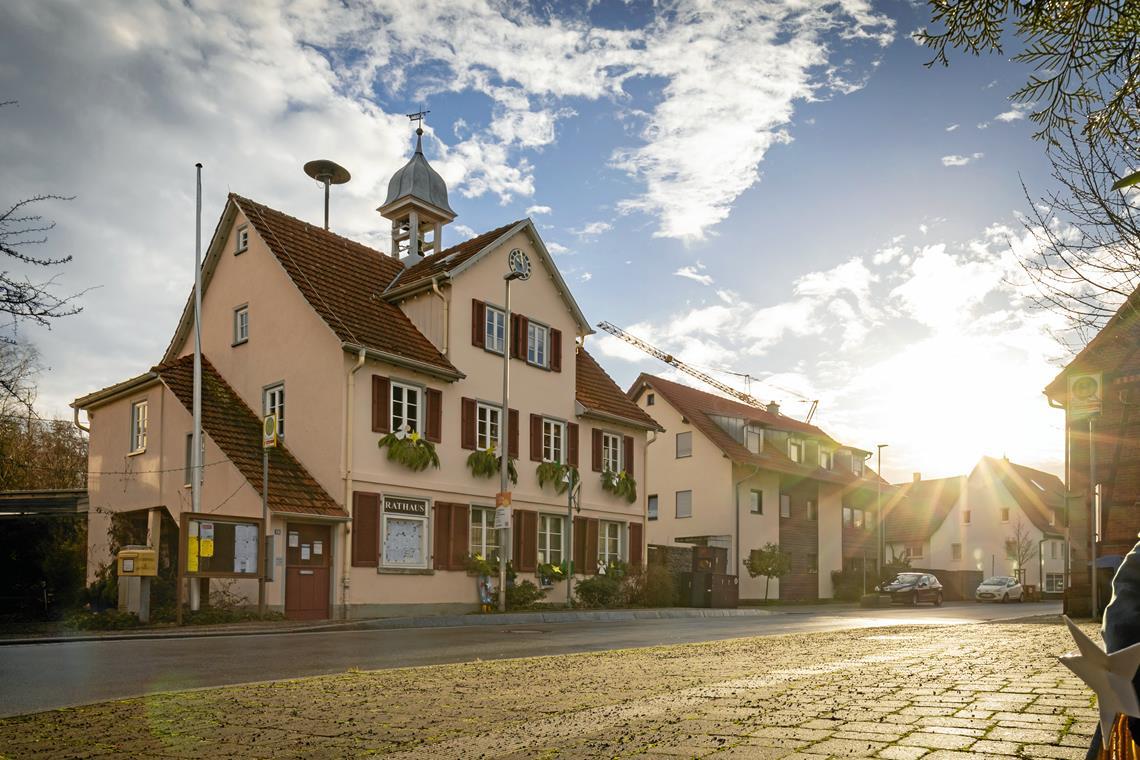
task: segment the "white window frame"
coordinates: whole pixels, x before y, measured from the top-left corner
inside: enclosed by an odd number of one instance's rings
[[[750,452],[756,454],[762,453],[764,444],[764,432],[762,427],[754,425],[746,425],[744,431],[744,440],[745,448]]]
[[[749,502],[750,514],[763,515],[763,490],[759,489],[750,489]]]
[[[144,399],[131,403],[130,428],[130,454],[144,453],[147,447],[148,423],[148,401]]]
[[[494,528],[495,516],[495,511],[494,507],[471,506],[469,518],[469,554],[478,554],[488,560],[498,557],[500,531]],[[476,530],[477,526],[479,530],[480,540],[476,541]]]
[[[924,559],[924,547],[923,542],[913,542],[906,544],[906,555],[912,559]]]
[[[788,456],[794,463],[802,463],[804,456],[804,443],[802,440],[794,438],[789,438],[788,443]]]
[[[428,517],[422,516],[383,512],[380,539],[381,555],[380,559],[382,567],[391,568],[426,569],[430,568],[430,557],[427,549],[431,545],[430,527]],[[387,547],[388,523],[393,520],[400,521],[413,521],[422,523],[423,525],[420,553],[424,562],[415,564],[411,563],[390,561],[386,553]],[[427,508],[429,515],[431,511],[430,503]]]
[[[1058,593],[1064,591],[1064,573],[1046,573],[1046,579],[1044,591],[1048,593]]]
[[[864,461],[856,452],[852,452],[851,461],[851,466],[852,474],[858,476],[862,476],[864,471]]]
[[[277,383],[263,388],[263,415],[277,414],[278,437],[283,438],[285,434],[285,408],[286,400],[284,383]]]
[[[1053,540],[1049,541],[1050,547],[1050,559],[1056,560],[1059,554],[1058,545],[1060,542]]]
[[[608,521],[599,521],[598,548],[598,559],[608,566],[612,562],[622,561],[622,533],[623,523]]]
[[[622,472],[624,467],[623,456],[623,440],[621,435],[603,431],[602,436],[602,469],[616,474]]]
[[[565,520],[563,516],[544,514],[539,514],[537,552],[537,560],[539,564],[545,564],[560,565],[564,559]],[[557,526],[557,530],[552,530],[553,526]]]
[[[780,496],[780,518],[791,518],[791,499],[789,494],[782,494]]]
[[[680,519],[692,518],[692,490],[675,491],[675,518]],[[681,504],[683,495],[686,502],[687,500],[687,507],[684,514],[682,514]]]
[[[832,470],[834,465],[834,451],[827,449],[820,447],[820,467],[827,470]]]
[[[390,382],[389,401],[390,430],[395,434],[403,429],[409,422],[414,422],[414,427],[410,426],[406,432],[419,432],[422,436],[424,429],[424,406],[425,396],[424,387],[416,384],[394,380]],[[415,409],[415,419],[411,420],[407,413],[409,394],[415,393],[415,401],[413,405]],[[397,402],[397,392],[401,393],[401,398]],[[399,403],[400,413],[396,411]]]
[[[476,449],[481,450],[487,450],[494,446],[496,452],[500,453],[502,437],[501,420],[501,406],[479,402],[476,406]]]
[[[543,417],[542,422],[542,453],[544,462],[553,462],[561,464],[566,461],[567,426],[564,421]]]
[[[656,494],[652,494],[647,497],[647,519],[653,521],[657,520],[659,516],[659,496]]]
[[[527,344],[526,361],[531,365],[544,368],[549,367],[550,357],[550,328],[540,323],[527,321]]]
[[[242,225],[236,230],[235,241],[236,246],[234,251],[235,255],[240,254],[248,250],[249,236],[249,229],[248,225]]]
[[[853,508],[852,513],[852,527],[859,530],[864,529],[865,523],[865,510],[858,508]]]
[[[683,431],[676,433],[675,446],[675,458],[687,458],[692,456],[692,431]],[[682,453],[682,440],[688,441],[685,449],[685,453]]]
[[[484,348],[490,352],[502,354],[505,349],[506,341],[505,312],[501,309],[485,304],[484,331]]]
[[[233,345],[239,345],[247,342],[249,338],[249,308],[248,304],[244,304],[234,309],[234,316]]]

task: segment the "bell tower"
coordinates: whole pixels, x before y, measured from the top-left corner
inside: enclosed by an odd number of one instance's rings
[[[392,223],[390,254],[410,266],[422,261],[424,257],[442,250],[442,227],[453,220],[456,215],[449,205],[446,184],[440,175],[430,166],[422,151],[422,122],[428,111],[422,111],[408,115],[411,120],[417,122],[415,151],[411,159],[390,179],[386,201],[376,210]]]

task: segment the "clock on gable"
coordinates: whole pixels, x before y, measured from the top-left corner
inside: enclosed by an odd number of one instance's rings
[[[511,271],[518,274],[520,279],[524,280],[528,279],[531,273],[531,264],[527,255],[520,249],[515,248],[509,253],[509,267]]]

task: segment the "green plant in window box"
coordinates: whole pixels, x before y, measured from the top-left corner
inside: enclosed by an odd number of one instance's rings
[[[439,468],[440,460],[433,444],[422,437],[415,431],[408,433],[401,431],[385,435],[377,442],[380,449],[388,448],[387,456],[390,461],[397,462],[416,472],[422,471],[431,466]]]
[[[562,494],[566,492],[568,485],[577,483],[579,477],[577,468],[569,465],[555,462],[541,462],[536,468],[536,474],[540,488],[544,487],[548,483],[552,483],[557,494]],[[566,477],[569,472],[570,478],[568,483]]]
[[[635,479],[624,471],[616,473],[612,471],[607,470],[602,473],[602,486],[604,490],[624,499],[631,504],[636,500],[636,483]]]
[[[502,457],[495,454],[495,450],[493,446],[485,450],[477,450],[471,453],[467,460],[467,464],[473,475],[477,477],[488,478],[494,477],[500,473]],[[508,458],[508,475],[512,483],[518,485],[518,475],[514,458]]]
[[[465,562],[465,568],[468,574],[478,576],[498,576],[498,558],[493,556],[485,557],[478,553],[467,555]]]
[[[554,582],[563,580],[566,576],[564,568],[562,564],[543,563],[538,565],[537,570],[537,574],[543,587],[550,587]]]

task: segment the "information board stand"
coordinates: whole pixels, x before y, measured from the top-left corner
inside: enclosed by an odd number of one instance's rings
[[[262,551],[265,523],[261,518],[205,513],[182,512],[181,516],[176,611],[177,624],[182,625],[184,582],[186,578],[229,578],[257,580],[262,589],[265,583]]]

